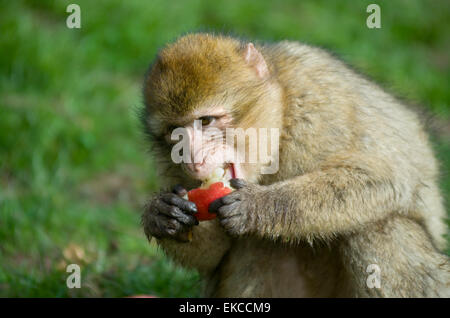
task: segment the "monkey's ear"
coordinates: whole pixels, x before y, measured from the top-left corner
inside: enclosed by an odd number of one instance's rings
[[[253,43],[248,43],[245,48],[244,51],[244,57],[247,64],[255,70],[257,74],[261,79],[265,79],[269,76],[269,72],[268,67],[264,58],[260,52],[254,47]]]

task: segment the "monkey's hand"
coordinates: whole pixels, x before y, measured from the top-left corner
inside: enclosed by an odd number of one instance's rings
[[[193,215],[198,212],[194,203],[182,198],[186,191],[183,187],[178,185],[173,188],[172,193],[162,193],[157,195],[149,201],[142,216],[142,221],[145,233],[148,239],[154,237],[158,239],[167,238],[171,238],[180,242],[190,242],[191,228],[199,223]]]
[[[240,236],[252,232],[257,227],[256,208],[254,205],[255,197],[262,192],[263,186],[248,183],[242,179],[230,179],[230,185],[236,190],[230,194],[214,201],[209,205],[209,213],[216,213],[221,224],[227,233],[233,236]]]

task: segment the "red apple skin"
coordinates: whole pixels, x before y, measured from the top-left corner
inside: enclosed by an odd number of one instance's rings
[[[217,182],[210,185],[209,189],[202,189],[200,188],[194,189],[188,192],[188,199],[196,204],[198,212],[195,215],[198,221],[204,221],[211,220],[216,218],[216,214],[210,213],[208,211],[209,205],[215,200],[222,197],[227,195],[233,191],[229,188],[224,186],[223,182]]]

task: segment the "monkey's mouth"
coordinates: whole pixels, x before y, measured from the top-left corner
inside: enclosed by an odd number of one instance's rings
[[[205,165],[199,166],[204,169],[199,169],[196,171],[193,170],[193,165],[189,165],[183,164],[182,169],[186,173],[192,178],[200,181],[204,185],[210,184],[214,182],[219,182],[221,181],[228,184],[231,179],[238,178],[244,179],[244,173],[241,171],[239,163],[230,162],[226,162],[219,165],[210,166],[203,164]],[[210,170],[207,172],[204,170]]]
[[[202,180],[202,184],[201,187],[203,188],[207,188],[212,184],[218,182],[223,182],[225,186],[230,187],[229,182],[230,180],[234,178],[238,178],[238,174],[236,172],[236,165],[233,163],[227,163],[221,167],[216,168],[210,173],[208,177]]]
[[[237,178],[236,177],[236,175],[235,164],[231,163],[226,163],[224,167],[224,178],[227,182],[228,181],[231,179]]]
[[[246,178],[239,164],[235,163],[226,163],[223,168],[225,170],[224,179],[227,181],[237,178],[242,179]]]
[[[218,182],[222,182],[224,186],[230,188],[230,184],[229,181],[235,177],[235,172],[234,165],[232,164],[227,164],[221,167],[217,167],[205,178],[202,181],[200,188],[207,189],[213,184]]]

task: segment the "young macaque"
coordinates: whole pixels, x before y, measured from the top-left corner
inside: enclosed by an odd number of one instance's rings
[[[205,296],[227,297],[450,297],[450,260],[441,252],[445,245],[445,212],[437,184],[438,166],[427,136],[417,116],[399,101],[323,50],[296,42],[256,45],[231,37],[209,34],[192,34],[180,38],[160,51],[148,73],[144,85],[145,106],[142,119],[160,161],[161,181],[177,185],[172,191],[158,193],[149,202],[141,219],[148,238],[154,237],[169,256],[184,266],[197,269],[205,279]],[[223,141],[228,128],[256,128],[279,129],[279,143],[277,155],[278,170],[267,174],[268,162],[235,160],[253,154],[247,146],[242,148]],[[196,220],[197,206],[184,198],[188,190],[196,188],[217,168],[222,168],[234,191],[209,204],[209,212],[216,213],[217,218],[203,222]],[[170,137],[177,126],[186,131],[190,151],[182,156],[195,159],[176,163],[171,159],[172,148],[177,143]],[[200,138],[200,149],[194,149],[200,133],[213,128],[216,134],[209,138]]]

